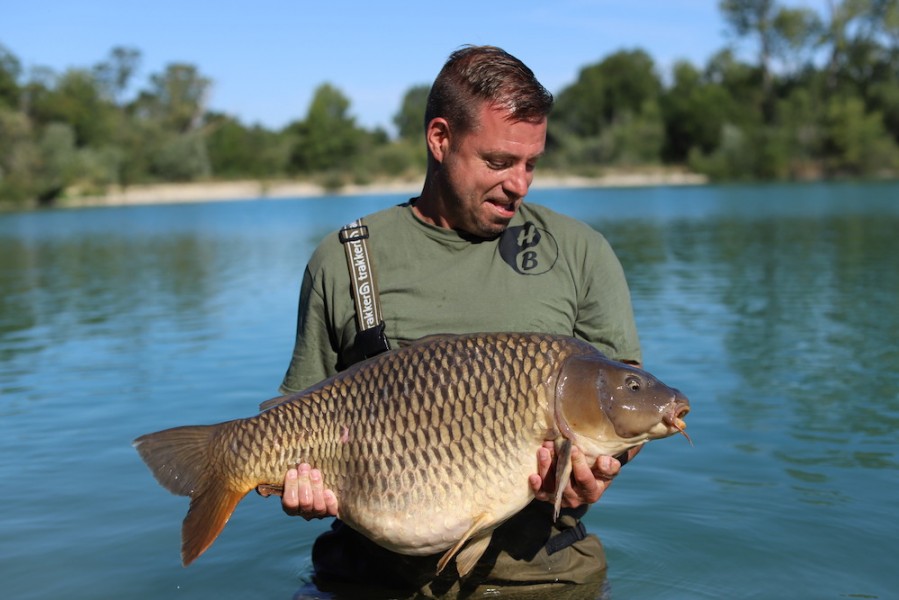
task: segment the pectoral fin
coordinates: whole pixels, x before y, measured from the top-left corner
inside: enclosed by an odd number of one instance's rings
[[[273,496],[283,496],[283,485],[277,484],[259,484],[256,488],[257,493],[261,496],[266,497]]]
[[[572,471],[571,455],[572,451],[572,442],[568,439],[564,439],[560,442],[556,441],[556,477],[555,488],[554,511],[554,521],[557,520],[560,512],[562,496]]]
[[[487,513],[481,513],[476,519],[460,540],[443,555],[438,563],[437,574],[441,573],[453,557],[457,555],[457,571],[462,578],[469,573],[483,554],[489,544],[492,534],[492,530],[480,532],[491,520]],[[463,550],[459,551],[470,539],[471,543]]]

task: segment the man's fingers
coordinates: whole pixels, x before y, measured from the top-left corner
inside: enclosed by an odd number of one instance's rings
[[[570,485],[566,486],[565,495],[568,499],[570,504],[575,506],[581,503],[592,503],[597,501],[603,491],[584,455],[579,448],[574,447],[571,454],[572,472],[572,480]]]
[[[553,447],[552,442],[546,442],[538,449],[537,456],[537,473],[529,476],[529,484],[536,498],[543,500],[549,499],[550,495],[547,490],[548,480],[551,476],[550,471],[552,467],[553,459]]]
[[[599,456],[595,464],[593,471],[595,478],[610,481],[620,472],[621,464],[619,460],[609,456]]]
[[[312,509],[313,505],[313,495],[312,486],[310,478],[311,467],[307,464],[302,464],[297,467],[297,476],[298,496],[299,500],[298,505],[300,512],[306,512]]]
[[[314,469],[308,464],[302,463],[288,470],[285,476],[281,501],[283,511],[290,516],[301,516],[308,520],[330,516],[338,516],[338,503],[336,495],[330,490],[324,489],[324,479],[319,469]]]
[[[546,478],[552,465],[553,454],[551,450],[544,445],[538,449],[538,469],[537,474],[542,478]]]
[[[336,497],[334,493],[330,490],[325,490],[324,494],[325,510],[327,515],[332,515],[336,516],[338,513],[338,502]]]
[[[311,500],[311,510],[315,513],[320,514],[324,512],[326,507],[324,497],[324,491],[321,473],[318,469],[312,469],[309,473],[309,484]]]
[[[299,503],[298,476],[298,471],[295,467],[288,470],[285,477],[283,493],[281,497],[282,509],[286,514],[293,516],[297,514]]]

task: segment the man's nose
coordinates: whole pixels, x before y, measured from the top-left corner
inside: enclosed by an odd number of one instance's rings
[[[506,179],[505,179],[503,187],[506,193],[517,198],[526,196],[533,177],[532,172],[524,165],[520,165],[510,170]]]

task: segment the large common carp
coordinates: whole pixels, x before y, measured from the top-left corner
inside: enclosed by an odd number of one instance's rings
[[[300,393],[265,402],[259,415],[213,425],[178,427],[139,437],[133,444],[163,487],[192,499],[182,530],[182,561],[186,567],[214,542],[242,497],[259,485],[279,486],[287,470],[302,461],[322,470],[324,482],[338,497],[340,519],[375,542],[395,552],[419,556],[446,551],[438,566],[442,570],[455,555],[460,576],[468,573],[485,550],[494,529],[534,498],[527,478],[536,471],[537,451],[546,439],[555,442],[560,483],[569,478],[571,447],[577,445],[590,461],[601,455],[615,455],[650,440],[683,431],[689,400],[642,369],[609,360],[589,344],[564,336],[504,333],[430,337],[356,365]],[[563,486],[558,486],[557,513]]]

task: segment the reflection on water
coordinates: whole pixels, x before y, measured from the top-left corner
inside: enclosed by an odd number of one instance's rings
[[[832,467],[897,468],[897,462],[890,434],[899,424],[899,349],[897,343],[899,316],[895,304],[899,287],[899,271],[896,264],[898,218],[881,215],[772,222],[757,228],[757,237],[745,241],[745,251],[736,256],[733,264],[742,277],[734,277],[722,300],[732,307],[736,318],[725,340],[735,368],[757,388],[771,390],[767,397],[748,399],[750,403],[787,404],[789,433],[799,443],[777,456],[799,482],[820,481],[832,477]],[[749,408],[744,403],[735,405],[736,410]]]
[[[675,276],[679,293],[700,296],[695,305],[718,303],[724,314],[684,314],[697,327],[717,327],[731,367],[741,376],[740,387],[747,385],[753,392],[750,397],[736,391],[726,409],[741,429],[770,427],[772,418],[790,426],[789,435],[806,443],[778,455],[800,477],[816,477],[804,469],[818,465],[824,478],[827,466],[897,467],[889,433],[899,427],[899,401],[896,368],[899,364],[899,312],[895,306],[899,284],[897,264],[899,218],[894,214],[814,217],[764,217],[748,220],[684,221],[671,223],[664,253],[656,247],[630,257],[637,295],[660,302],[667,289],[652,283]],[[659,239],[651,232],[630,239]],[[667,258],[653,261],[646,254]]]
[[[839,596],[888,597],[896,543],[882,534],[893,520],[899,419],[899,271],[895,258],[899,253],[899,184],[536,191],[533,199],[593,224],[610,238],[628,273],[648,368],[689,395],[694,408],[687,420],[695,448],[677,438],[648,447],[586,518],[605,543],[610,562],[608,595],[620,598]],[[0,454],[0,478],[25,492],[0,496],[0,559],[7,566],[3,590],[15,598],[123,596],[291,597],[310,575],[309,547],[326,523],[287,522],[276,505],[254,498],[243,502],[217,545],[189,570],[178,567],[178,531],[186,503],[159,490],[128,445],[134,436],[166,426],[247,416],[276,389],[288,361],[295,322],[295,301],[303,266],[320,236],[357,216],[403,200],[400,196],[171,206],[0,215]],[[68,557],[54,562],[52,582],[46,576],[48,557]]]

